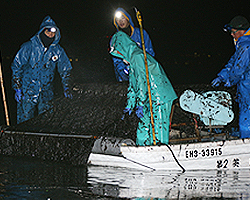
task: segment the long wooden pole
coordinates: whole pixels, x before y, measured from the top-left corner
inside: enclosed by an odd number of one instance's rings
[[[152,129],[153,139],[153,144],[156,145],[155,132],[154,120],[153,115],[152,100],[150,84],[149,77],[149,73],[148,69],[147,58],[144,39],[143,33],[142,18],[140,13],[136,8],[136,13],[137,19],[139,23],[141,36],[142,45],[144,56],[145,65],[146,73],[147,83],[149,99],[150,108],[151,120]]]
[[[7,105],[5,94],[4,86],[3,81],[2,69],[1,62],[0,63],[0,78],[2,93],[4,106],[5,112],[6,122],[7,126],[11,125],[9,123],[9,119]]]

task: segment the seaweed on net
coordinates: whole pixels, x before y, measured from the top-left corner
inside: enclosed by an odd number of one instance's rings
[[[30,132],[30,131],[35,132],[60,133],[71,134],[92,135],[97,136],[104,135],[120,137],[127,137],[130,135],[134,135],[137,125],[137,119],[134,114],[131,116],[127,116],[122,120],[121,120],[126,101],[127,84],[84,84],[80,85],[74,86],[72,93],[73,93],[73,99],[67,99],[63,97],[58,98],[53,101],[53,111],[46,112],[34,118],[11,128],[14,130]]]
[[[48,111],[34,118],[15,126],[10,126],[8,130],[38,133],[53,133],[79,135],[86,135],[97,136],[92,138],[80,139],[73,137],[47,137],[34,135],[12,134],[1,134],[0,147],[0,154],[8,155],[27,156],[41,158],[45,160],[61,161],[65,161],[75,165],[81,165],[86,164],[94,142],[94,138],[101,136],[136,139],[136,132],[138,120],[134,112],[130,115],[126,115],[122,121],[123,111],[125,107],[127,90],[127,83],[111,83],[105,84],[98,83],[94,84],[83,84],[75,85],[72,91],[73,95],[73,99],[68,99],[61,97],[53,100],[53,111]],[[184,126],[172,127],[172,129],[179,129],[180,135],[184,132],[186,136],[191,137],[195,134],[193,114],[182,110],[178,104],[178,99],[174,102],[177,103],[175,107],[172,120],[172,124],[184,124]],[[211,86],[201,85],[194,85],[188,86],[184,85],[175,87],[176,93],[180,96],[184,90],[188,88],[198,92],[206,90],[212,90]],[[234,90],[229,90],[231,95],[235,95]]]
[[[73,95],[73,99],[68,99],[61,97],[53,100],[53,111],[48,111],[36,117],[21,124],[11,127],[13,130],[33,132],[61,133],[100,136],[102,135],[114,137],[128,138],[135,139],[138,120],[134,112],[130,115],[125,115],[124,119],[121,120],[126,103],[127,87],[127,83],[91,83],[87,84],[79,84],[74,86],[72,91]],[[178,124],[183,123],[187,125],[177,127],[180,131],[190,135],[195,133],[194,128],[194,120],[192,114],[182,110],[179,106],[175,106],[172,120],[172,124]],[[216,90],[209,85],[202,84],[198,85],[179,85],[174,88],[178,96],[180,96],[184,90],[189,89],[199,92],[214,90]],[[228,92],[235,98],[236,93],[234,88],[229,88]],[[175,102],[178,104],[178,98]]]

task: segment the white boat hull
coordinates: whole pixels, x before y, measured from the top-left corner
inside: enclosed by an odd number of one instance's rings
[[[91,153],[88,160],[88,164],[102,166],[122,167],[139,169],[162,170],[186,170],[231,169],[246,169],[250,168],[250,139],[237,139],[239,140],[234,140],[211,142],[204,142],[187,144],[169,145],[170,149],[165,145],[163,146],[142,146],[138,147],[134,146],[120,146],[121,155],[108,155],[100,153]]]

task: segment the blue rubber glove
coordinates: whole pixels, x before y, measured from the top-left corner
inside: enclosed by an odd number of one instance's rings
[[[127,113],[130,115],[131,115],[132,111],[130,108],[125,108],[123,111],[124,114]]]
[[[64,96],[67,98],[72,99],[73,97],[68,87],[67,86],[64,90]]]
[[[143,111],[143,106],[138,106],[136,110],[136,114],[138,118],[142,118],[144,116]]]
[[[16,91],[15,95],[15,99],[19,104],[22,100],[23,99],[25,98],[23,97],[21,89],[16,89],[15,91]]]
[[[218,87],[221,82],[222,82],[222,78],[220,76],[216,78],[215,78],[211,83],[213,87]]]
[[[125,115],[127,112],[130,116],[132,112],[133,111],[129,108],[125,108],[123,111],[124,114],[123,114],[121,119],[124,120]]]

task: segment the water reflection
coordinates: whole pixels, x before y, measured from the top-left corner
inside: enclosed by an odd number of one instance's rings
[[[75,199],[107,200],[122,199],[145,200],[186,199],[250,199],[250,170],[204,171],[195,171],[182,173],[178,172],[154,171],[155,172],[145,171],[139,171],[120,168],[105,167],[87,166],[77,167],[61,163],[45,162],[40,160],[23,158],[0,156],[0,199],[39,199],[52,200]]]
[[[74,167],[64,164],[60,163],[44,162],[40,160],[31,159],[23,158],[16,158],[6,157],[0,156],[0,199],[48,199],[82,199],[81,196],[74,192],[70,191],[70,187],[75,188],[82,188],[80,193],[84,193],[84,188],[88,194],[91,192],[88,189],[86,180],[87,174],[86,176],[87,171],[86,167]]]
[[[138,200],[157,199],[178,199],[209,198],[213,199],[216,198],[222,199],[226,198],[235,199],[250,199],[250,170],[234,170],[219,171],[215,170],[209,171],[195,171],[187,172],[183,174],[178,172],[172,172],[156,171],[152,172],[132,171],[127,169],[107,167],[100,167],[90,166],[88,169],[88,181],[92,186],[91,190],[94,194],[111,196],[116,197],[124,197]]]

